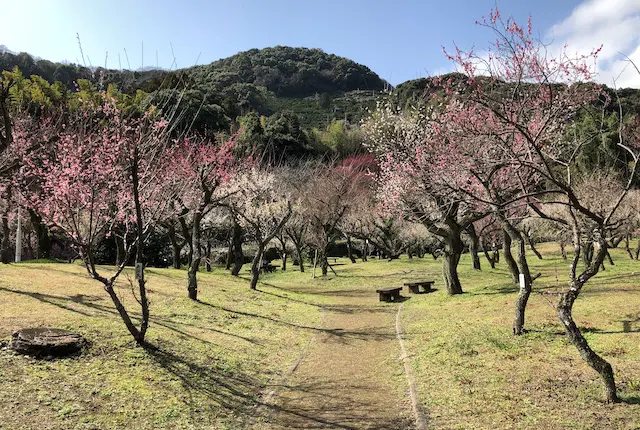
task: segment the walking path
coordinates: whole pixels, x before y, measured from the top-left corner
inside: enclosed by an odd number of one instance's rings
[[[396,331],[396,316],[399,304],[379,302],[375,289],[365,288],[333,290],[330,282],[315,289],[314,293],[327,296],[332,304],[326,305],[323,325],[297,365],[295,371],[286,378],[283,385],[271,388],[271,394],[266,401],[269,405],[267,418],[254,427],[262,429],[315,428],[353,429],[415,429],[415,420]]]

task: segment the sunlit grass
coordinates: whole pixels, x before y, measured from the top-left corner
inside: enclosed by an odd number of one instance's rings
[[[544,275],[536,282],[527,313],[527,334],[518,338],[510,335],[516,292],[503,261],[492,271],[483,259],[483,271],[473,271],[467,255],[460,264],[460,275],[466,294],[447,297],[441,279],[441,261],[430,258],[351,263],[341,258],[337,277],[330,273],[329,279],[311,279],[311,268],[300,274],[294,266],[289,271],[262,276],[258,292],[251,292],[246,269],[238,279],[220,269],[199,274],[201,303],[186,298],[186,272],[170,269],[148,269],[152,321],[147,337],[154,349],[136,348],[99,283],[90,280],[81,265],[31,262],[0,267],[0,339],[7,339],[12,331],[23,327],[43,325],[65,328],[84,334],[93,344],[79,357],[44,363],[0,351],[0,425],[11,429],[30,428],[37,422],[54,429],[169,428],[244,428],[251,425],[255,402],[266,384],[280,379],[317,331],[321,317],[321,305],[352,299],[355,305],[378,306],[375,288],[415,279],[435,279],[437,292],[409,296],[402,317],[408,353],[413,364],[420,397],[433,428],[640,428],[640,277],[640,262],[630,260],[622,250],[613,250],[615,264],[589,282],[575,306],[574,316],[594,349],[614,365],[620,394],[628,403],[612,405],[603,404],[600,381],[564,337],[551,302],[555,296],[537,294],[542,290],[553,291],[567,282],[568,262],[562,260],[555,245],[540,246],[545,260],[530,256],[531,269]],[[125,303],[135,309],[126,276],[118,287]],[[371,301],[361,302],[361,290],[371,290]],[[394,378],[392,384],[404,384],[403,378]]]
[[[640,286],[634,272],[640,272],[640,262],[630,260],[623,251],[613,250],[615,267],[609,266],[586,286],[574,309],[574,316],[593,348],[611,362],[616,373],[620,396],[628,402],[618,405],[604,405],[602,389],[596,374],[580,357],[577,351],[565,338],[552,305],[557,296],[539,294],[540,291],[556,291],[567,284],[569,263],[562,260],[555,245],[549,244],[541,247],[544,259],[539,261],[532,253],[529,259],[533,273],[542,272],[542,277],[536,281],[527,310],[527,334],[518,338],[511,335],[511,327],[517,290],[512,284],[503,264],[493,271],[485,264],[481,272],[471,270],[471,262],[467,255],[462,259],[460,274],[466,294],[447,298],[440,294],[417,296],[408,302],[404,320],[409,336],[408,348],[415,354],[413,360],[422,400],[436,428],[638,428],[640,424],[640,395],[637,384],[640,373]]]

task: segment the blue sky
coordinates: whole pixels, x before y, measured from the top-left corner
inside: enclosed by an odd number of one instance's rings
[[[3,22],[0,28],[0,43],[15,51],[25,51],[53,61],[82,62],[75,33],[80,33],[84,54],[94,66],[107,64],[111,68],[127,67],[124,51],[126,49],[132,69],[156,64],[156,53],[160,67],[170,67],[173,60],[170,47],[172,43],[179,67],[207,63],[248,49],[279,45],[314,47],[352,59],[369,67],[383,78],[395,84],[414,78],[448,71],[451,67],[442,54],[442,46],[452,48],[454,40],[462,48],[474,47],[481,49],[487,46],[491,34],[473,23],[496,5],[495,0],[408,1],[368,0],[185,0],[181,1],[115,0],[103,1],[81,0],[42,0],[18,1],[0,0]],[[568,42],[578,49],[588,49],[605,43],[605,57],[601,65],[603,82],[618,74],[621,52],[640,60],[640,0],[502,0],[497,3],[503,15],[511,15],[523,22],[532,14],[534,28],[546,41],[556,44]],[[629,73],[629,86],[640,86]]]

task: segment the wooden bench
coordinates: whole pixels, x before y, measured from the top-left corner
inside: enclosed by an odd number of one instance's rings
[[[379,300],[388,302],[393,301],[399,300],[401,296],[400,297],[400,292],[402,289],[402,287],[386,287],[375,290],[379,294]]]
[[[262,269],[264,272],[268,272],[269,273],[273,272],[279,267],[281,266],[277,265],[273,265],[270,263],[268,264],[263,266]]]
[[[414,281],[410,282],[403,283],[407,286],[411,293],[417,294],[430,292],[435,281]],[[422,287],[422,292],[420,288],[420,287]]]

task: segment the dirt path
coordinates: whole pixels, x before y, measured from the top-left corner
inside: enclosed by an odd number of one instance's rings
[[[332,290],[324,288],[316,292],[331,297],[331,303],[325,306],[324,325],[306,352],[295,371],[281,387],[274,387],[276,394],[270,398],[268,417],[255,427],[261,429],[312,428],[361,429],[413,429],[411,408],[406,391],[406,381],[395,329],[395,320],[398,304],[380,303],[371,288],[362,288],[346,290]]]

